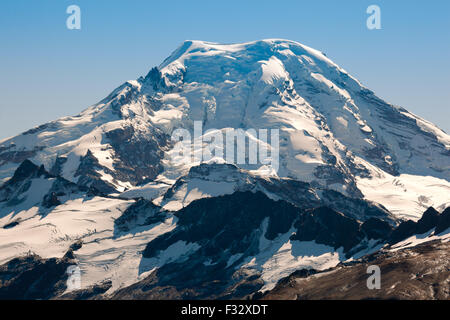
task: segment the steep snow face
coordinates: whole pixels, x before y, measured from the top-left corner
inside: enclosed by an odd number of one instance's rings
[[[183,88],[181,95],[189,104],[186,112],[191,120],[202,120],[212,127],[279,127],[287,132],[294,128],[295,135],[285,134],[294,152],[294,158],[303,151],[312,154],[299,161],[303,164],[312,162],[320,163],[326,152],[322,150],[314,156],[314,149],[326,146],[332,154],[339,155],[339,150],[346,149],[392,174],[404,173],[434,176],[450,180],[450,163],[449,159],[450,137],[438,128],[401,108],[390,105],[378,98],[360,83],[318,51],[295,42],[282,40],[266,40],[236,45],[222,45],[197,41],[187,41],[160,66],[162,74],[170,84]],[[310,142],[305,138],[297,135],[305,130],[317,143]],[[299,169],[288,165],[288,171],[298,173]],[[301,148],[294,140],[300,140]]]
[[[180,177],[187,174],[192,166],[200,164],[195,161],[181,165],[173,162],[173,144],[170,137],[174,129],[185,128],[193,132],[194,121],[201,121],[204,132],[211,129],[221,131],[243,129],[279,129],[280,145],[279,149],[280,165],[276,175],[291,178],[338,191],[353,197],[363,197],[380,202],[400,215],[414,214],[422,212],[424,205],[442,206],[447,200],[450,176],[450,137],[432,124],[400,108],[386,103],[319,51],[292,41],[274,39],[239,44],[224,45],[199,41],[186,41],[156,69],[152,69],[146,76],[123,84],[103,100],[77,116],[64,118],[33,129],[19,136],[0,142],[0,182],[10,178],[19,163],[28,158],[71,181],[87,187],[95,186],[108,193],[125,191],[129,194],[159,196]],[[425,176],[433,178],[419,188],[414,187],[414,196],[404,196],[392,188],[377,188],[393,177],[399,177],[406,181],[418,181]],[[274,171],[261,165],[252,166],[240,165],[241,169],[248,170],[263,176],[274,176]],[[201,191],[190,193],[189,201],[203,197]],[[223,191],[211,190],[210,196],[229,193],[226,185]],[[197,144],[205,138],[206,134],[193,141]],[[386,197],[394,192],[396,197]],[[222,163],[224,159],[213,160]]]

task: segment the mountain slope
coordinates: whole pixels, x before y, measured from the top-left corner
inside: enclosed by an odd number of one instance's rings
[[[351,264],[344,264],[325,272],[312,275],[305,272],[298,272],[282,280],[275,289],[265,294],[263,299],[288,300],[309,300],[326,299],[349,300],[373,299],[396,300],[448,300],[450,296],[449,287],[450,272],[448,267],[450,263],[450,242],[443,243],[436,241],[419,245],[415,247],[393,252],[378,253],[360,262]],[[378,265],[381,270],[381,290],[369,290],[365,282],[369,276],[366,272],[369,265]]]
[[[347,212],[341,213],[327,207],[319,207],[312,209],[294,206],[284,201],[273,201],[260,192],[237,192],[230,195],[198,200],[173,215],[167,212],[161,211],[149,202],[141,199],[130,206],[114,222],[114,233],[103,230],[73,240],[65,257],[70,257],[70,265],[79,265],[82,272],[82,290],[66,291],[64,283],[59,283],[57,291],[53,286],[58,279],[56,273],[48,285],[42,288],[43,292],[56,291],[52,298],[157,299],[220,299],[259,297],[263,293],[269,297],[287,282],[281,279],[293,273],[292,278],[302,274],[308,276],[335,268],[340,280],[340,285],[327,281],[324,285],[338,291],[346,277],[341,275],[342,266],[350,266],[351,275],[365,279],[366,273],[359,270],[361,263],[372,262],[371,253],[375,253],[381,265],[390,260],[382,277],[390,276],[389,271],[402,274],[403,270],[402,258],[403,252],[421,252],[418,248],[441,242],[443,249],[450,239],[449,209],[440,214],[431,207],[417,223],[409,221],[393,227],[382,219],[371,218],[363,222],[351,218]],[[59,259],[25,256],[0,265],[0,292],[7,296],[9,292],[23,298],[15,288],[26,286],[23,279],[28,279],[29,283],[39,283],[41,271],[46,271],[44,266],[52,264]],[[440,264],[428,263],[424,273],[436,274],[448,266],[448,261],[442,258],[440,245],[435,254]],[[414,260],[425,259],[428,255],[415,255]],[[27,222],[19,229],[24,231],[31,223]],[[422,297],[415,293],[411,293],[410,298]],[[167,228],[168,219],[172,220],[171,227]],[[143,252],[135,253],[139,246]],[[20,268],[13,267],[20,261]],[[358,292],[365,288],[359,285]]]

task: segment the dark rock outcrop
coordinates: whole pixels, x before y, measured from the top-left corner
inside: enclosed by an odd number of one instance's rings
[[[109,290],[112,286],[112,283],[109,279],[98,284],[95,284],[87,288],[79,290],[75,290],[58,297],[55,299],[62,300],[90,300],[101,299],[103,294]]]
[[[166,213],[159,207],[155,205],[150,201],[140,198],[136,202],[126,209],[122,215],[115,220],[115,233],[125,232],[129,231],[134,228],[141,226],[146,226],[161,222],[167,217]]]
[[[44,166],[38,166],[29,160],[24,160],[19,166],[16,170],[12,178],[5,183],[3,187],[10,186],[11,186],[27,179],[40,177],[42,176],[49,177],[49,175],[45,170]]]
[[[63,169],[63,165],[67,162],[67,157],[57,157],[50,171],[49,170],[50,174],[51,174],[55,176],[61,175],[62,169]]]
[[[153,128],[151,133],[143,134],[136,131],[131,125],[127,127],[113,130],[106,133],[106,141],[113,147],[115,160],[113,164],[115,170],[112,174],[115,178],[121,181],[127,181],[134,185],[142,184],[154,180],[163,169],[161,161],[164,157],[164,152],[172,144],[169,136],[157,128]]]
[[[17,150],[16,146],[12,145],[8,147],[0,147],[0,166],[7,163],[17,163],[15,164],[21,163],[26,160],[35,156],[38,152],[43,150],[45,148],[43,147],[37,146],[30,150]]]
[[[21,300],[50,299],[63,293],[66,289],[66,283],[68,276],[66,272],[68,267],[75,264],[75,261],[67,257],[59,259],[55,258],[45,259],[33,254],[24,257],[16,258],[1,266],[0,267],[0,300]]]
[[[364,239],[368,237],[366,229],[371,224],[378,227],[377,232],[368,235],[375,236],[379,234],[381,239],[388,237],[391,230],[390,224],[381,222],[374,218],[364,228],[361,222],[327,207],[302,209],[285,201],[274,201],[261,192],[235,192],[234,194],[218,197],[197,200],[174,214],[177,219],[177,225],[175,229],[158,237],[149,243],[143,252],[145,258],[158,258],[159,254],[177,243],[195,244],[195,250],[186,254],[182,259],[169,262],[161,266],[149,276],[140,282],[118,291],[112,298],[161,299],[241,298],[244,296],[258,291],[264,284],[259,274],[248,274],[235,267],[260,253],[259,247],[261,236],[270,241],[292,230],[296,231],[291,237],[291,241],[314,241],[337,248],[343,247],[345,252],[349,252]],[[230,256],[240,256],[230,264]],[[145,202],[141,202],[140,206],[145,206]]]
[[[107,173],[109,173],[108,169],[103,167],[99,164],[98,160],[89,149],[85,156],[81,157],[79,166],[76,171],[74,177],[79,177],[77,184],[81,186],[90,188],[95,190],[102,194],[108,194],[116,192],[115,187],[111,184],[101,179],[101,175],[96,170],[103,170]]]
[[[296,234],[290,238],[292,240],[307,241],[316,241],[317,243],[331,246],[336,249],[343,247],[345,252],[348,251],[359,243],[364,238],[364,234],[360,230],[360,224],[359,222],[329,208],[321,207],[310,211],[305,214],[301,215],[299,219],[294,225],[296,229]]]
[[[60,205],[61,203],[58,198],[55,192],[51,192],[51,193],[45,196],[44,197],[42,204],[43,207],[48,208],[54,207]]]
[[[25,201],[30,194],[27,193],[35,181],[40,186],[41,181],[36,180],[45,180],[50,183],[50,186],[47,190],[40,187],[37,189],[32,189],[36,192],[41,192],[42,196],[42,201],[39,203],[28,204],[39,206],[40,204],[40,209],[48,209],[60,205],[63,197],[75,194],[83,195],[88,191],[88,187],[79,186],[59,176],[52,175],[46,171],[43,165],[39,166],[28,160],[25,160],[16,170],[12,178],[7,181],[4,185],[0,187],[0,202],[6,202],[6,206],[12,207]],[[35,193],[32,197],[36,197]]]
[[[366,221],[361,225],[361,229],[368,239],[380,239],[387,240],[391,234],[393,230],[393,227],[388,223],[382,220],[374,218],[370,218],[370,219]]]
[[[144,257],[153,257],[160,251],[179,241],[185,241],[189,243],[198,242],[201,246],[201,250],[215,261],[219,260],[224,250],[229,249],[231,254],[242,253],[248,250],[253,251],[251,245],[254,240],[254,231],[259,229],[264,219],[268,218],[268,225],[265,234],[266,238],[270,240],[275,238],[278,234],[287,232],[301,211],[297,208],[283,201],[275,201],[271,200],[261,193],[243,192],[237,192],[232,195],[194,201],[188,206],[177,212],[175,216],[179,219],[175,230],[159,237],[149,243],[143,253]]]
[[[430,207],[430,208],[426,210],[421,218],[417,223],[415,232],[418,234],[421,234],[426,232],[437,226],[437,225],[439,221],[439,212],[437,211],[432,207]]]
[[[5,182],[0,188],[0,202],[9,201],[17,194],[20,194],[27,191],[31,185],[30,180],[42,177],[47,179],[51,177],[45,170],[44,166],[38,166],[28,160],[24,160],[19,166],[16,170],[12,178]]]
[[[441,214],[432,207],[431,207],[425,211],[421,219],[416,222],[410,220],[402,222],[393,232],[389,240],[389,244],[394,244],[399,242],[414,235],[423,234],[435,228],[434,234],[438,234],[450,227],[450,209],[448,208],[441,213]]]
[[[435,234],[439,234],[449,228],[450,228],[450,206],[443,211],[439,217],[439,221],[438,222],[435,230]]]
[[[414,221],[409,220],[401,223],[393,232],[389,240],[389,244],[394,244],[403,240],[415,234],[416,229],[417,225]]]

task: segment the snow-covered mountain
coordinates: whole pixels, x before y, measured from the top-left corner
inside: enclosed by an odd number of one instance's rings
[[[385,102],[319,51],[293,41],[272,39],[247,43],[226,45],[197,41],[186,41],[158,67],[151,70],[146,76],[123,84],[104,99],[76,116],[59,119],[0,142],[0,232],[0,264],[31,250],[42,258],[62,257],[74,242],[82,240],[83,246],[76,251],[74,258],[83,270],[83,288],[111,279],[110,293],[139,281],[156,281],[155,269],[168,281],[178,275],[169,263],[189,261],[203,266],[200,270],[213,268],[232,278],[242,279],[257,274],[265,289],[273,287],[280,278],[301,267],[327,269],[348,258],[356,258],[378,249],[390,241],[391,234],[402,219],[419,220],[425,210],[432,206],[441,212],[450,205],[450,136],[432,124],[400,107]],[[205,150],[204,139],[211,133],[253,129],[279,129],[279,168],[275,170],[266,164],[236,164],[217,157],[208,163],[175,161],[176,145],[171,137],[175,129],[188,129],[194,137],[194,124],[201,121],[204,134],[193,140],[193,144]],[[201,218],[201,228],[214,230],[205,214],[219,204],[231,220],[223,221],[223,229],[231,234],[209,240],[188,216]],[[246,228],[237,233],[229,223],[248,223],[235,214],[238,207],[243,215],[262,210]],[[332,229],[333,221],[342,222],[355,238],[351,241],[342,238],[341,229],[323,239]],[[260,207],[258,202],[285,213],[278,217]],[[225,290],[230,290],[229,278],[223,279]],[[246,196],[251,204],[238,206]],[[301,236],[302,228],[316,230]],[[258,137],[253,137],[260,146],[265,143]],[[219,258],[214,252],[221,249],[223,254]]]
[[[186,41],[157,68],[151,70],[146,77],[127,82],[112,92],[108,97],[75,117],[69,117],[48,123],[0,143],[0,179],[5,182],[23,160],[28,159],[73,182],[88,186],[95,180],[98,187],[110,194],[114,188],[119,192],[143,185],[147,182],[169,184],[188,172],[191,165],[177,166],[170,161],[170,152],[173,147],[169,137],[175,128],[192,129],[194,121],[202,121],[204,132],[211,128],[222,130],[229,128],[280,129],[280,166],[278,176],[314,183],[331,188],[353,197],[364,197],[380,202],[394,213],[418,219],[424,208],[433,205],[439,207],[446,203],[450,177],[450,138],[447,134],[432,124],[400,108],[386,103],[320,52],[295,42],[282,40],[266,40],[242,44],[224,45],[197,41]]]

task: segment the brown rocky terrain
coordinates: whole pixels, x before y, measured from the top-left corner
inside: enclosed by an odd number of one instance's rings
[[[341,299],[350,300],[373,299],[432,300],[450,300],[450,242],[444,243],[437,241],[433,241],[413,247],[396,251],[380,252],[368,257],[362,261],[349,264],[342,264],[330,270],[312,275],[305,274],[305,272],[297,272],[284,279],[272,290],[264,295],[261,299],[274,300],[305,300],[328,299]],[[372,290],[367,289],[367,280],[371,275],[366,273],[369,265],[378,265],[381,270],[381,288]]]

